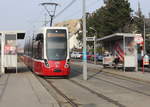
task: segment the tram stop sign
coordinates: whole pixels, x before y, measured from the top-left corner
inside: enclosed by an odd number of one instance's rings
[[[142,44],[143,42],[143,38],[141,34],[136,34],[134,38],[134,41],[138,44]]]

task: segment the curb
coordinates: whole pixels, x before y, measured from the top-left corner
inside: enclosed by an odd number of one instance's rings
[[[102,68],[101,72],[105,72],[111,74],[116,75],[130,79],[137,80],[138,81],[145,82],[150,84],[150,81],[142,79],[137,78],[124,75],[116,73],[115,74],[116,70],[115,72],[110,72],[103,69]]]

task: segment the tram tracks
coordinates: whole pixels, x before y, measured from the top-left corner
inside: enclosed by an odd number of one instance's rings
[[[103,72],[103,75],[110,76],[108,77],[113,77],[119,79],[127,81],[140,85],[149,85],[150,87],[150,83],[148,82],[141,81],[130,78],[129,78],[122,76],[119,75],[119,76],[111,73]],[[100,70],[100,72],[101,72],[101,71]]]
[[[97,97],[106,101],[112,104],[117,106],[118,107],[125,107],[125,106],[117,101],[114,100],[102,94],[97,92],[82,84],[79,84],[81,83],[74,81],[76,80],[69,79],[68,81],[84,89],[85,90],[86,90],[92,94],[97,96]],[[59,89],[54,85],[50,79],[44,79],[54,90],[66,100],[66,102],[70,104],[71,106],[72,107],[78,107],[83,104],[78,104],[75,102],[65,94]],[[58,104],[62,107],[64,106],[61,106],[62,101],[60,101],[57,99],[56,100],[60,103]]]
[[[130,78],[120,75],[118,75],[111,73],[107,72],[103,72],[103,70],[89,69],[89,71],[93,70],[92,71],[94,70],[95,74],[89,75],[88,74],[89,78],[87,79],[94,78],[95,78],[96,75],[99,74],[107,76],[116,78],[122,80],[128,81],[139,85],[149,85],[150,87],[150,82],[138,80],[133,78],[128,77]],[[82,73],[81,70],[79,65],[72,65],[79,68],[77,69],[80,69],[80,70],[77,71],[81,74]],[[76,70],[76,71],[78,70],[74,69],[72,70]]]
[[[71,101],[73,100],[68,97],[66,96],[68,95],[66,95],[55,86],[50,80],[46,79],[45,79],[49,84],[49,86],[50,84],[52,88],[53,86],[53,90],[54,88],[56,92],[60,95],[73,107],[78,107],[78,105],[73,101]]]
[[[58,103],[60,107],[78,107],[78,104],[76,103],[70,98],[66,95],[59,89],[55,86],[51,80],[51,79],[42,78],[37,76],[36,77],[40,82],[46,89],[55,99]],[[46,82],[48,85],[48,86],[44,83]],[[50,87],[51,89],[53,91],[50,91]]]
[[[106,101],[110,103],[119,107],[124,107],[126,106],[118,101],[120,100],[115,100],[111,97],[108,96],[110,95],[106,95],[102,93],[97,90],[97,91],[91,88],[85,84],[84,84],[79,81],[72,79],[66,80],[65,78],[65,81],[68,81],[82,88],[87,91],[88,91],[92,94],[97,96],[97,97]],[[61,107],[65,107],[61,105],[63,104],[61,103],[67,103],[72,107],[77,107],[80,105],[78,104],[74,101],[78,99],[71,100],[73,99],[69,98],[70,95],[69,94],[62,91],[60,87],[58,88],[54,81],[51,81],[51,79],[44,79],[56,92],[66,100],[66,102],[58,100],[59,99],[55,99],[59,102],[60,106]],[[94,79],[102,81],[118,87],[128,90],[132,92],[136,93],[146,96],[148,96],[149,98],[150,94],[146,93],[136,89],[130,88],[130,87],[118,84],[113,81],[107,80],[102,78],[96,77],[98,76],[95,76],[100,73],[98,72],[95,73],[97,74],[91,74],[87,76],[91,77],[94,78]],[[105,74],[101,74],[103,75],[112,77],[122,80],[135,83],[138,85],[139,84],[143,84],[141,85],[147,84],[142,82],[138,83],[140,82],[127,78],[123,77],[118,77],[114,75],[110,75],[106,73],[107,74],[103,73]],[[78,72],[72,72],[75,73],[81,74],[81,73],[79,70]],[[80,103],[82,103],[81,101]],[[65,90],[65,87],[64,88]]]
[[[144,95],[150,97],[150,94],[148,93],[146,93],[137,89],[133,89],[123,85],[118,84],[114,82],[107,80],[97,77],[95,76],[100,73],[101,73],[101,71],[100,71],[95,74],[89,75],[88,74],[89,78],[94,78],[94,79],[102,81],[116,86],[122,88],[126,89],[133,92]],[[145,85],[145,84],[150,86],[149,84],[139,81],[136,81],[128,78],[122,77],[118,77],[114,75],[112,75],[110,76],[121,80],[124,80],[130,82],[136,83],[138,85]],[[108,74],[104,72],[103,72],[104,73],[100,75],[104,75],[109,76],[111,75]],[[78,72],[74,72],[74,73],[78,73],[79,74],[80,73],[81,75],[81,73],[79,70]]]
[[[144,96],[149,96],[150,98],[150,94],[144,92],[134,89],[124,86],[120,85],[110,81],[98,78],[94,77],[95,79],[103,81],[111,84],[125,89],[129,90],[133,92],[135,92],[139,94],[146,95]]]
[[[117,106],[118,107],[125,107],[125,106],[117,101],[114,100],[102,94],[97,92],[82,84],[79,84],[81,83],[74,81],[76,80],[69,79],[68,81],[76,85],[89,92],[94,95],[95,95],[99,98],[104,100],[112,104]],[[78,104],[75,102],[65,94],[59,89],[54,85],[50,79],[44,79],[54,90],[66,100],[66,102],[70,104],[71,106],[72,107],[78,107],[82,104]],[[64,106],[61,106],[62,101],[61,103],[57,98],[56,100],[60,103],[58,104],[62,107]]]
[[[76,80],[68,80],[71,82],[79,86],[93,94],[99,97],[100,98],[101,98],[106,101],[115,105],[119,107],[125,107],[125,106],[117,101],[114,100],[102,94],[95,91],[84,85],[80,84],[81,83],[74,81]]]
[[[118,107],[124,107],[126,106],[122,104],[117,101],[114,100],[106,96],[105,95],[95,91],[95,90],[92,89],[74,80],[70,79],[68,81],[76,85],[89,92],[94,95],[95,95],[99,98],[104,100],[112,104],[117,106]],[[52,81],[49,80],[51,79],[43,79],[50,85],[51,85],[52,88],[60,95],[64,98],[65,98],[65,99],[71,106],[72,107],[78,107],[80,105],[82,104],[78,104],[74,102],[71,98],[67,97],[67,95],[65,94],[55,86],[52,82]],[[62,102],[59,101],[60,106],[62,105],[60,103]]]

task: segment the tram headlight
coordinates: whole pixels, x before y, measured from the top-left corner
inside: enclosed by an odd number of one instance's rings
[[[70,66],[67,62],[64,66],[65,68],[69,68]]]
[[[69,68],[70,67],[69,62],[70,64],[70,60],[69,58],[64,66],[65,68]]]
[[[44,62],[45,66],[49,68],[50,66],[47,60],[48,59],[44,59]]]

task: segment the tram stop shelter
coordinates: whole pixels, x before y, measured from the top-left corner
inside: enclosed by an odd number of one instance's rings
[[[17,71],[17,40],[20,39],[24,39],[25,35],[25,32],[23,31],[0,31],[0,67],[1,67],[0,71],[1,75],[3,73],[5,73],[5,69],[8,68],[8,69],[11,68],[16,68],[16,73]]]
[[[135,39],[134,39],[136,34],[126,33],[116,33],[111,35],[110,35],[100,38],[97,39],[97,42],[101,44],[102,44],[103,48],[104,46],[104,51],[110,53],[110,54],[112,57],[113,60],[116,56],[117,57],[119,58],[121,63],[122,63],[122,66],[125,72],[126,68],[134,68],[135,72],[136,71],[138,70],[138,66],[137,49],[137,45],[135,41]]]

